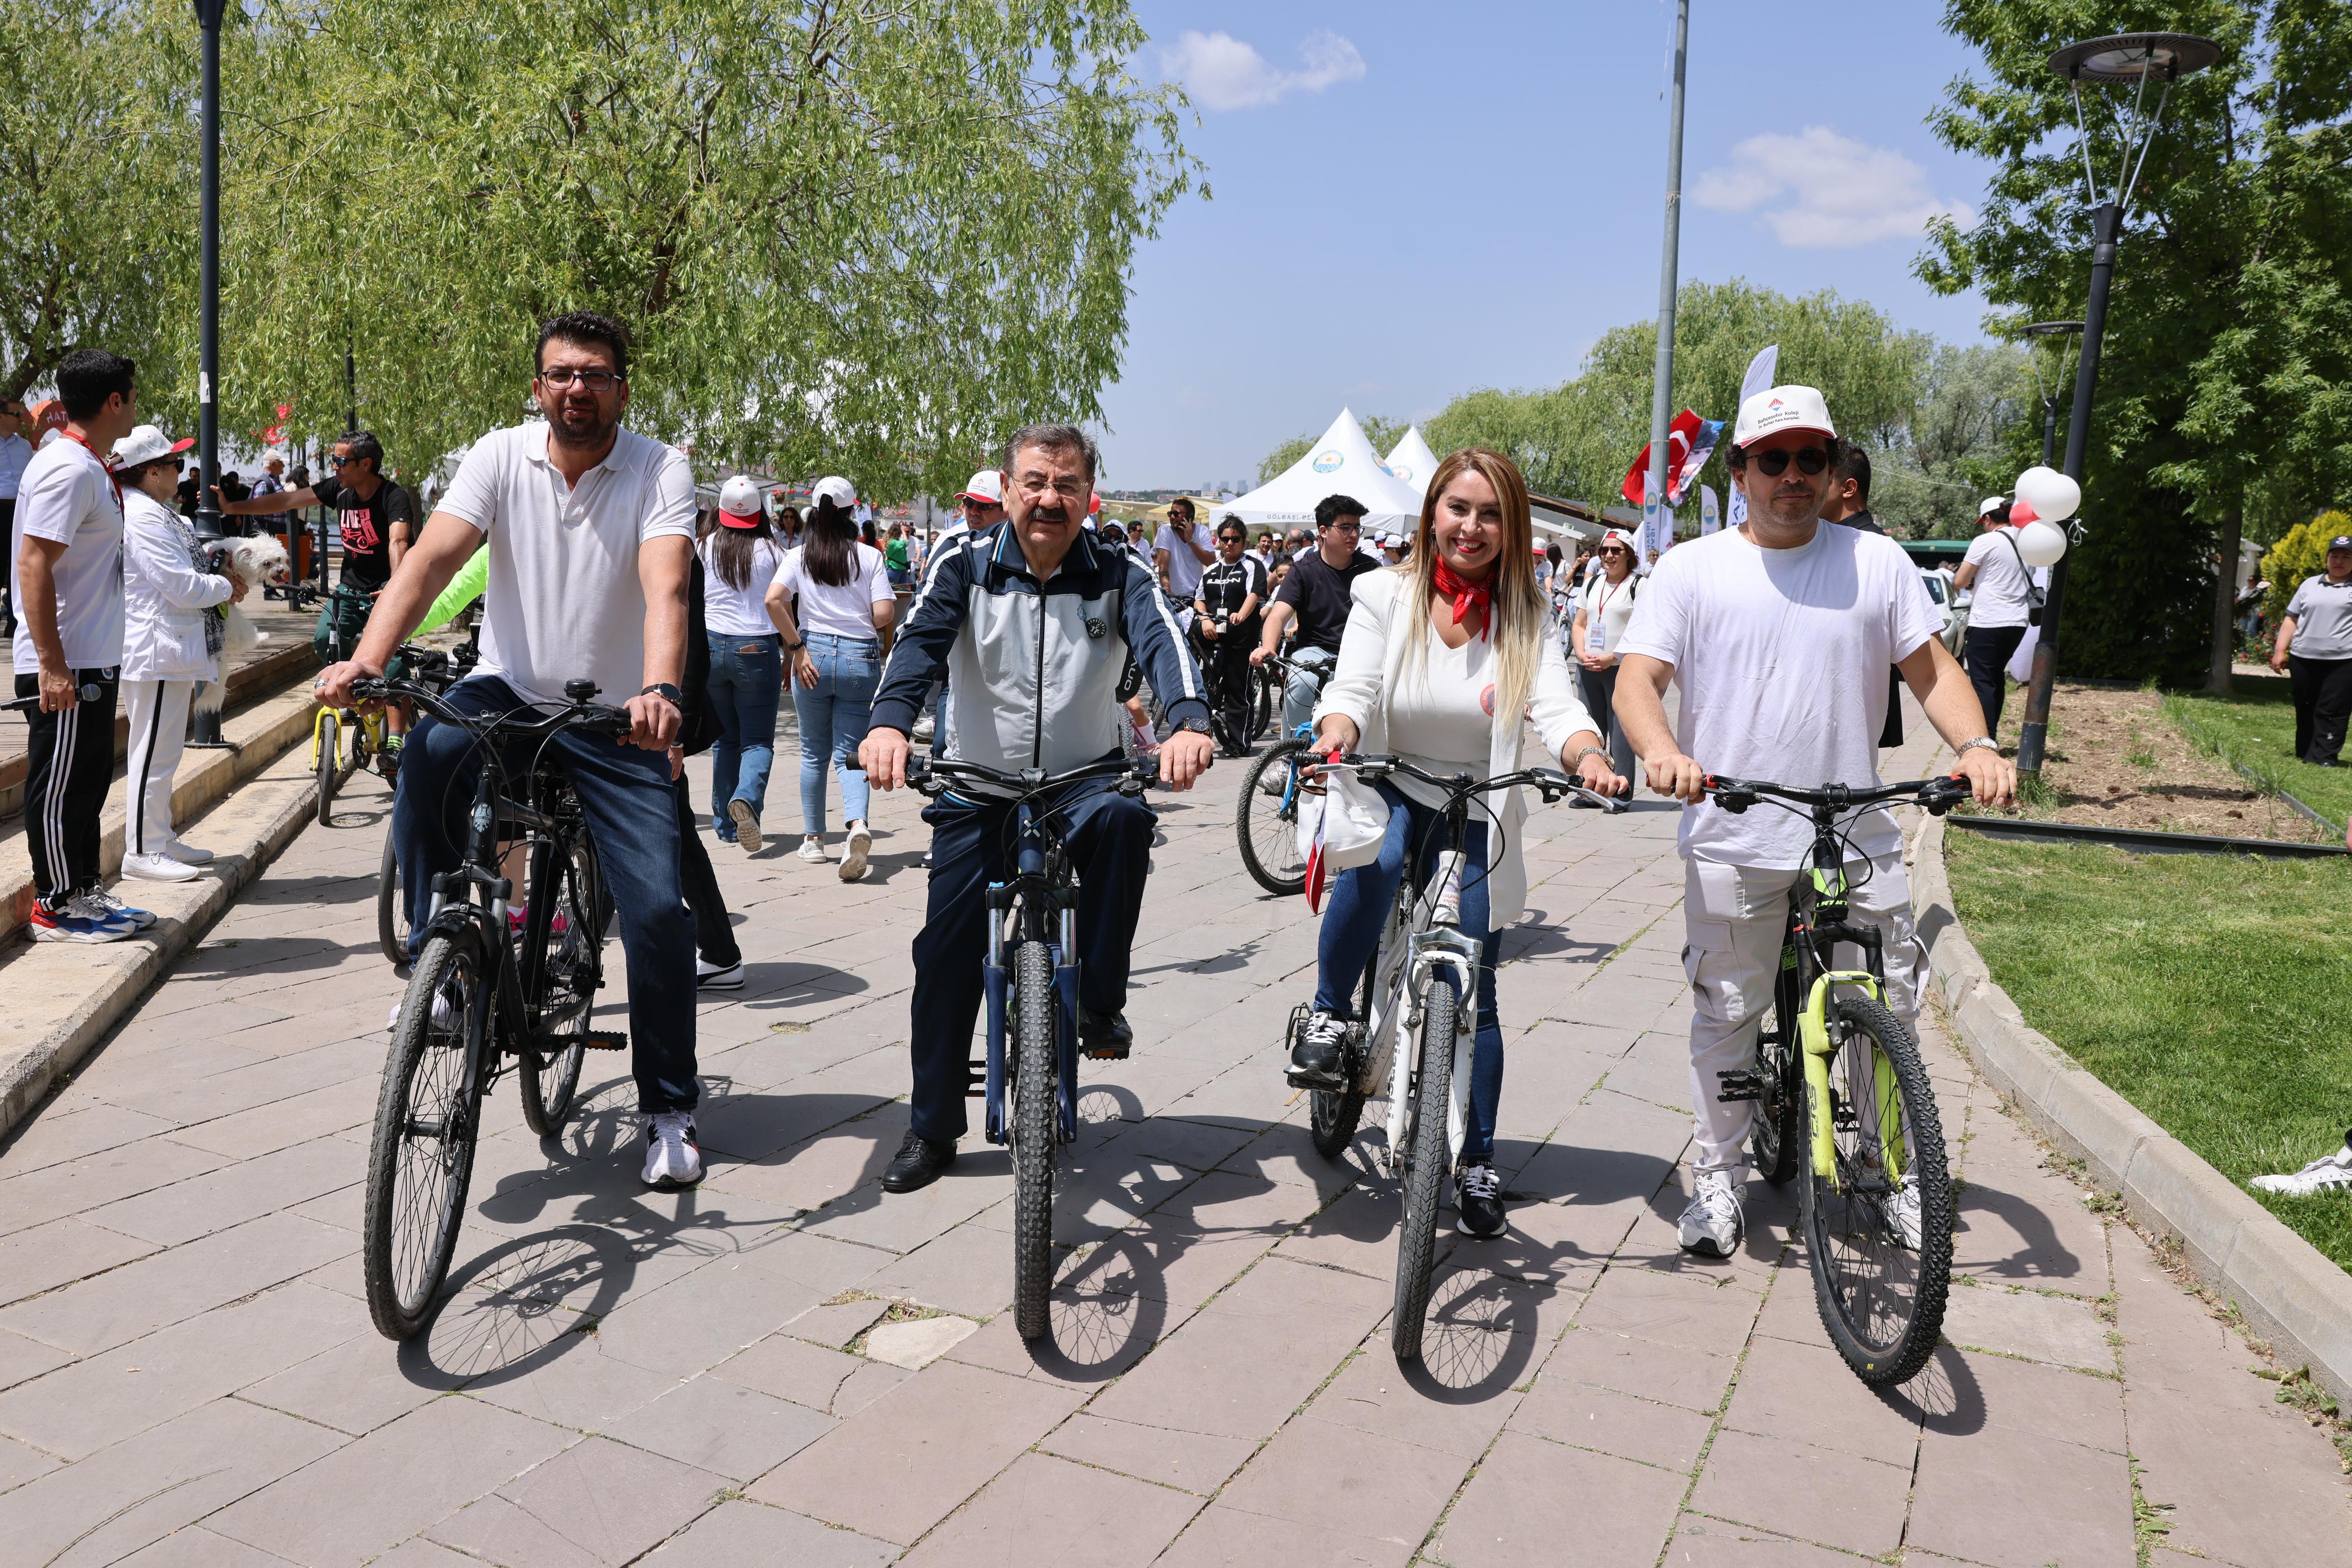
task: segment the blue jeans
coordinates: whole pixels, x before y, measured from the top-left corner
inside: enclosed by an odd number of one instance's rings
[[[756,817],[761,813],[772,760],[782,678],[781,637],[776,634],[737,636],[710,632],[707,634],[711,661],[705,697],[721,729],[711,747],[713,824],[719,837],[730,841],[736,836],[728,803],[738,798],[749,803]]]
[[[1284,704],[1285,735],[1292,734],[1311,721],[1313,708],[1336,660],[1336,655],[1323,648],[1305,647],[1290,656],[1292,668],[1286,682]]]
[[[813,633],[807,635],[807,648],[818,674],[814,689],[793,683],[793,697],[801,742],[801,791],[804,834],[815,836],[824,831],[827,761],[840,773],[845,822],[866,820],[870,793],[865,773],[849,768],[866,732],[880,670],[879,640]]]
[[[1316,1008],[1349,1018],[1365,973],[1376,957],[1380,936],[1406,868],[1408,852],[1419,847],[1413,886],[1425,888],[1436,866],[1444,832],[1440,815],[1384,784],[1378,788],[1392,808],[1378,859],[1341,872],[1334,881],[1319,934]],[[1474,1043],[1468,1120],[1461,1158],[1464,1164],[1486,1163],[1492,1158],[1504,1064],[1504,1047],[1496,999],[1496,966],[1501,934],[1488,930],[1489,888],[1486,874],[1487,824],[1474,819],[1465,828],[1460,930],[1483,943],[1477,980],[1477,1029]]]
[[[568,777],[583,810],[607,889],[618,911],[626,973],[633,1063],[640,1109],[647,1114],[691,1110],[697,1104],[695,927],[682,898],[679,816],[666,756],[583,730],[558,730],[541,754]],[[434,877],[458,867],[483,758],[468,731],[425,716],[410,734],[401,767],[393,825],[410,910],[429,910]],[[483,676],[452,687],[445,700],[466,712],[481,713],[511,710],[521,700],[501,679]],[[529,766],[530,756],[519,743],[509,755],[509,768]]]

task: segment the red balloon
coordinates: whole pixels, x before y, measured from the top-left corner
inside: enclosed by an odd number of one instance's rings
[[[2009,521],[2010,526],[2020,528],[2038,520],[2039,515],[2029,501],[2021,496],[2011,501]]]

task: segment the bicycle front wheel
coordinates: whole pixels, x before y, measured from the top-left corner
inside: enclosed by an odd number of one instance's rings
[[[1236,807],[1236,828],[1244,867],[1259,885],[1276,895],[1296,895],[1304,889],[1306,863],[1297,847],[1297,827],[1302,793],[1295,770],[1307,745],[1305,740],[1292,739],[1269,748],[1255,761],[1245,774]]]
[[[1275,668],[1269,664],[1254,667],[1249,679],[1254,697],[1251,710],[1248,738],[1253,743],[1263,737],[1272,723],[1281,699],[1281,686]]]
[[[1035,1341],[1047,1333],[1052,1275],[1052,1184],[1056,1137],[1055,1006],[1051,951],[1044,942],[1024,942],[1015,952],[1012,1152],[1015,1182],[1013,1214],[1016,1329],[1024,1340]]]
[[[427,1321],[446,1275],[462,1216],[479,1126],[482,1078],[472,1060],[474,1041],[480,1037],[487,991],[483,960],[471,935],[442,934],[428,942],[416,965],[395,1022],[373,1130],[363,1211],[362,1261],[367,1300],[374,1325],[387,1338],[405,1341]]]
[[[389,963],[396,968],[407,965],[410,956],[407,948],[410,924],[403,916],[403,887],[394,838],[387,832],[380,864],[377,900],[377,927],[381,949]]]
[[[1437,1215],[1451,1163],[1447,1124],[1457,1017],[1455,996],[1447,984],[1432,983],[1424,998],[1419,1068],[1412,1085],[1405,1134],[1409,1163],[1405,1174],[1391,1330],[1392,1351],[1400,1363],[1419,1360],[1433,1267]]]
[[[1826,1021],[1835,1050],[1829,1062],[1829,1104],[1821,1106],[1809,1082],[1803,1097],[1809,1133],[1826,1120],[1833,1157],[1833,1175],[1822,1176],[1807,1158],[1801,1215],[1819,1310],[1831,1340],[1859,1377],[1873,1386],[1900,1385],[1919,1373],[1937,1347],[1948,1288],[1952,1245],[1951,1191],[1938,1111],[1913,1036],[1885,1006],[1859,995],[1832,996]]]
[[[332,710],[320,714],[314,734],[317,820],[320,826],[331,826],[333,798],[341,781],[341,725],[339,716]]]
[[[547,893],[534,889],[525,941],[538,940],[541,950],[532,1048],[525,1050],[518,1078],[525,1122],[535,1134],[544,1138],[559,1131],[573,1108],[584,1058],[585,1038],[601,975],[602,921],[597,916],[603,896],[600,869],[592,841],[583,835],[571,845],[569,859],[551,868]]]

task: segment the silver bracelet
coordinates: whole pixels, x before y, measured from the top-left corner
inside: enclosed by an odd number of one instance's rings
[[[1600,746],[1587,746],[1580,751],[1568,763],[1569,769],[1572,770],[1579,766],[1586,756],[1599,756],[1607,762],[1609,754]]]

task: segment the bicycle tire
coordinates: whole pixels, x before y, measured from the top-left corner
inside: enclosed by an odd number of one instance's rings
[[[314,765],[317,787],[316,810],[318,823],[322,826],[331,826],[334,795],[341,781],[341,725],[337,714],[331,710],[321,713],[316,731]]]
[[[1838,1140],[1837,1162],[1850,1192],[1841,1193],[1806,1165],[1801,1213],[1820,1315],[1834,1346],[1865,1384],[1888,1387],[1907,1382],[1923,1368],[1937,1348],[1948,1288],[1952,1245],[1951,1190],[1939,1115],[1914,1037],[1880,1003],[1850,994],[1831,999],[1828,1020],[1834,1036],[1848,1041],[1831,1063],[1833,1095],[1854,1035],[1869,1039],[1890,1069],[1895,1091],[1891,1106],[1902,1115],[1920,1203],[1921,1237],[1916,1255],[1906,1244],[1891,1243],[1878,1205],[1868,1193],[1861,1117],[1853,1117],[1853,1138]],[[1881,1116],[1890,1108],[1882,1093]]]
[[[1236,806],[1236,829],[1242,860],[1247,872],[1261,887],[1276,895],[1295,895],[1304,890],[1307,868],[1297,847],[1298,791],[1293,786],[1285,791],[1289,802],[1263,794],[1261,786],[1270,770],[1288,766],[1307,749],[1307,741],[1294,738],[1271,747],[1260,754],[1246,772]]]
[[[1270,664],[1254,667],[1250,679],[1255,692],[1250,724],[1249,740],[1254,743],[1264,736],[1272,723],[1280,695],[1274,668]]]
[[[1050,950],[1044,942],[1021,942],[1015,953],[1012,1152],[1015,1181],[1013,1220],[1016,1330],[1024,1341],[1036,1341],[1047,1334],[1052,1272],[1052,1186],[1056,1135],[1055,1022],[1057,1009]]]
[[[571,857],[557,873],[553,904],[542,927],[536,908],[527,927],[539,926],[543,951],[540,971],[540,995],[527,1000],[534,1014],[532,1031],[537,1033],[539,1008],[551,999],[573,1011],[559,1028],[583,1039],[558,1052],[524,1051],[518,1078],[525,1124],[541,1139],[558,1133],[572,1112],[584,1060],[585,1040],[601,972],[602,927],[595,915],[602,900],[601,868],[591,839],[584,833],[571,844]],[[553,915],[560,910],[565,918],[566,930],[555,931]]]
[[[425,1326],[436,1306],[459,1231],[478,1131],[483,1074],[467,1067],[487,992],[482,957],[472,934],[444,933],[428,940],[410,979],[394,1026],[380,1094],[370,1152],[362,1222],[362,1265],[369,1311],[379,1332],[396,1341],[410,1339]],[[433,998],[446,990],[450,1005],[445,1023],[435,1024]]]
[[[1391,1329],[1392,1352],[1400,1363],[1420,1359],[1423,1324],[1432,1284],[1438,1210],[1450,1162],[1447,1113],[1451,1100],[1457,1011],[1451,986],[1433,982],[1424,996],[1420,1056],[1406,1132],[1410,1162],[1405,1176]]]
[[[1318,1152],[1335,1162],[1345,1152],[1360,1123],[1365,1098],[1360,1087],[1364,1072],[1363,1052],[1372,1047],[1359,1036],[1358,1043],[1343,1054],[1345,1087],[1338,1089],[1314,1089],[1310,1097],[1310,1137]],[[1377,954],[1360,982],[1354,1020],[1359,1030],[1368,1029],[1372,1009],[1374,976],[1378,966]],[[1297,1021],[1300,1027],[1306,1020],[1303,1014]]]
[[[1773,1027],[1759,1037],[1757,1070],[1759,1086],[1751,1136],[1751,1156],[1757,1172],[1768,1184],[1783,1184],[1798,1173],[1800,1162],[1800,1110],[1803,1097],[1800,1020],[1803,1005],[1799,990],[1799,974],[1791,950],[1784,946],[1782,965],[1775,976]]]
[[[395,842],[391,833],[387,831],[381,859],[377,897],[377,925],[380,945],[386,959],[395,969],[409,964],[407,922],[402,919],[402,885]]]

